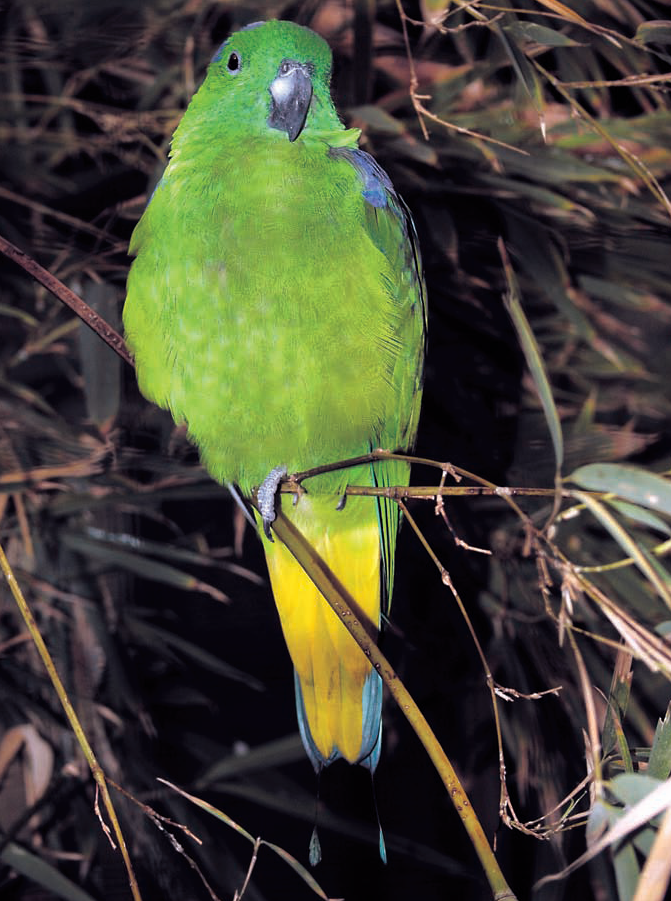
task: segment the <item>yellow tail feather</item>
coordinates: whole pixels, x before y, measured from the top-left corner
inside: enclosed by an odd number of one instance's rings
[[[355,764],[370,752],[371,747],[361,747],[366,740],[363,723],[364,686],[371,673],[371,666],[347,630],[285,546],[278,541],[271,543],[264,539],[264,543],[272,587],[284,634],[301,689],[307,726],[319,756],[325,764],[336,754]],[[336,510],[337,498],[312,498],[303,495],[295,508],[284,503],[283,511],[294,523],[324,560],[333,573],[354,598],[367,618],[374,635],[380,622],[380,546],[379,527],[375,505],[368,498],[349,498],[344,510]],[[379,716],[375,731],[379,729]]]

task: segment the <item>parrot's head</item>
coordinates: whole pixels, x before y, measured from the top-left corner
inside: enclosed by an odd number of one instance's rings
[[[205,81],[197,96],[200,105],[204,101],[227,128],[234,128],[238,135],[242,130],[249,136],[263,135],[294,142],[299,137],[342,128],[330,96],[331,52],[327,43],[311,30],[291,22],[273,20],[251,24],[231,35],[219,49],[211,61]]]

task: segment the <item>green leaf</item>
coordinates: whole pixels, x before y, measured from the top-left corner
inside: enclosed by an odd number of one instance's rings
[[[590,490],[612,493],[633,503],[671,515],[671,480],[637,467],[618,464],[596,463],[581,467],[568,476],[571,480]]]
[[[623,515],[637,523],[665,534],[671,537],[671,526],[660,518],[643,508],[624,501],[612,500],[608,500],[609,505]]]
[[[620,802],[626,806],[633,807],[645,798],[664,781],[643,773],[625,773],[616,775],[609,783],[609,789]]]
[[[572,47],[581,46],[581,44],[562,33],[554,29],[531,22],[514,21],[504,26],[504,31],[511,34],[514,38],[547,46],[556,47]]]
[[[514,248],[516,262],[523,276],[527,278],[552,300],[560,314],[568,320],[572,328],[588,342],[592,342],[594,337],[594,328],[589,319],[576,305],[569,293],[571,289],[571,282],[565,261],[552,240],[539,240],[539,223],[521,218],[509,221],[507,229],[507,241],[512,253]],[[557,198],[561,204],[566,204],[566,198],[548,191],[547,194]]]
[[[105,566],[122,568],[144,578],[173,586],[186,591],[197,591],[207,594],[220,602],[228,602],[229,598],[217,588],[201,580],[170,565],[143,557],[105,542],[96,540],[80,534],[63,530],[60,537],[63,543],[71,549],[81,554],[103,562]]]
[[[129,616],[126,621],[136,640],[144,641],[147,645],[154,646],[159,642],[190,658],[203,668],[223,677],[243,683],[248,687],[256,691],[265,691],[265,685],[253,676],[229,664],[195,644],[185,639],[171,631],[145,622],[138,618]]]
[[[527,58],[525,54],[514,39],[510,38],[503,29],[495,26],[494,29],[501,39],[519,81],[523,86],[538,115],[542,134],[545,138],[545,120],[543,87],[536,71]]]
[[[392,150],[402,156],[414,161],[434,167],[438,165],[438,155],[433,145],[423,140],[419,140],[408,134],[400,138],[390,141],[386,145],[387,149]]]
[[[609,784],[609,789],[616,798],[627,808],[632,808],[646,798],[664,782],[642,773],[626,773],[616,776]],[[642,854],[646,855],[650,852],[655,836],[655,831],[661,815],[656,815],[639,829],[631,833],[630,838],[621,847],[622,851],[627,845],[633,850],[634,845]],[[632,871],[630,854],[623,854],[622,874],[627,885]],[[620,851],[614,855],[615,862]],[[623,810],[622,815],[627,811]]]
[[[0,854],[0,859],[7,866],[20,873],[34,883],[41,886],[51,893],[68,901],[96,901],[90,895],[58,871],[55,867],[28,851],[13,842],[9,842]]]
[[[575,491],[574,496],[584,504],[624,550],[627,556],[631,557],[643,574],[655,588],[667,605],[671,608],[671,580],[668,574],[642,545],[636,542],[611,513],[606,505],[593,497],[580,491]]]
[[[200,792],[216,783],[271,768],[281,766],[303,760],[305,754],[301,739],[297,732],[293,734],[252,748],[243,755],[229,755],[217,761],[196,781],[195,786]]]
[[[350,117],[363,125],[367,126],[373,131],[381,135],[400,136],[406,133],[406,128],[404,124],[377,105],[369,104],[366,105],[351,107],[348,111]]]
[[[228,571],[259,585],[266,585],[266,580],[251,570],[235,562],[221,558],[222,552],[218,553],[217,557],[169,542],[154,541],[142,538],[127,532],[117,532],[89,527],[86,534],[88,538],[135,553],[139,557],[153,556],[166,559],[173,563],[177,561],[195,566],[208,567]],[[231,548],[226,550],[232,555],[235,551]]]
[[[610,825],[612,820],[612,805],[607,804],[601,800],[597,800],[592,807],[589,814],[586,827],[586,839],[588,848],[602,836]]]
[[[205,811],[223,822],[239,834],[246,838],[250,843],[255,844],[255,840],[253,836],[233,820],[227,815],[211,804],[185,791],[169,781],[162,778],[158,777],[158,781],[166,785]]]
[[[602,746],[604,755],[608,754],[616,748],[619,748],[624,767],[628,771],[634,771],[629,750],[624,734],[622,723],[625,717],[629,699],[633,674],[631,668],[631,655],[625,651],[619,650],[609,692],[608,703],[602,734]]]
[[[664,780],[668,778],[671,773],[671,705],[669,705],[664,719],[658,721],[648,763],[647,775],[657,779]]]
[[[640,869],[633,844],[628,841],[623,843],[618,847],[613,849],[612,857],[616,880],[618,897],[619,901],[632,901],[640,875]]]
[[[564,453],[563,438],[559,417],[539,347],[522,307],[519,296],[519,290],[516,277],[508,261],[503,242],[499,241],[499,246],[502,253],[508,286],[508,292],[504,299],[505,304],[514,326],[541,402],[553,444],[557,474],[561,469]]]

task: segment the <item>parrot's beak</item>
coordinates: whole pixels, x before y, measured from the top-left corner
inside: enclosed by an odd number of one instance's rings
[[[294,142],[304,128],[313,92],[311,76],[313,67],[309,64],[302,64],[294,60],[284,59],[279,67],[278,72],[269,89],[271,96],[271,110],[267,121],[269,126],[286,132],[290,141]]]

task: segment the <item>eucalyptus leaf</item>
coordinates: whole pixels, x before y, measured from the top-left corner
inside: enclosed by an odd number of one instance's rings
[[[590,490],[611,493],[626,500],[671,516],[671,481],[664,477],[638,467],[611,463],[595,463],[580,467],[567,478]]]
[[[632,901],[640,875],[640,868],[637,858],[635,849],[632,842],[626,841],[613,849],[612,857],[616,880],[619,901]]]
[[[608,502],[615,510],[637,523],[660,532],[671,537],[671,525],[646,509],[642,507],[623,501],[609,499]]]
[[[609,783],[609,790],[617,799],[621,803],[626,806],[635,806],[661,785],[663,781],[645,773],[623,773],[615,776]]]
[[[601,838],[611,824],[613,816],[612,811],[615,809],[599,798],[591,807],[587,821],[586,830],[586,838],[588,847]]]

